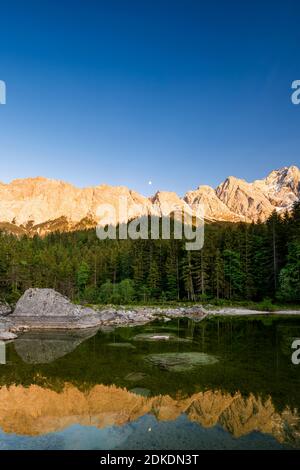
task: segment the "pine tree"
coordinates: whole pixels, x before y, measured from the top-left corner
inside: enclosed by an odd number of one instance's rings
[[[188,300],[193,301],[195,301],[195,291],[194,287],[193,270],[191,258],[191,252],[187,251],[183,259],[182,268],[182,277],[184,285],[185,291],[187,295]]]
[[[90,275],[90,269],[87,263],[83,261],[79,266],[77,272],[77,287],[80,295],[82,295],[85,289],[89,279]]]

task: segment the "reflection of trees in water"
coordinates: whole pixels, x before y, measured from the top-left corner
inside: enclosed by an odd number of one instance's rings
[[[239,392],[247,398],[251,393],[265,401],[270,396],[277,411],[281,412],[287,407],[300,409],[300,368],[291,364],[291,351],[288,337],[300,329],[300,320],[296,318],[285,319],[270,316],[257,318],[236,318],[213,317],[198,323],[185,319],[176,320],[165,323],[155,322],[144,326],[119,328],[106,333],[87,330],[67,332],[30,332],[7,345],[7,357],[11,366],[0,366],[0,384],[7,385],[16,383],[24,385],[37,384],[53,388],[62,387],[65,382],[76,384],[81,389],[89,390],[96,384],[115,385],[119,387],[129,387],[125,377],[129,374],[137,374],[144,373],[144,378],[139,382],[130,384],[130,388],[143,388],[151,391],[150,395],[190,396],[199,391],[210,390],[221,390],[225,393],[233,394]],[[184,371],[164,370],[145,360],[146,356],[164,353],[191,353],[200,352],[217,357],[218,362]],[[136,335],[153,333],[174,336],[191,341],[132,341]],[[136,348],[112,347],[110,343],[124,343],[133,344]]]
[[[282,326],[278,326],[278,332],[280,347],[281,352],[286,356],[292,357],[291,356],[293,351],[292,348],[292,344],[295,339],[300,339],[300,326],[294,325],[288,326],[290,325],[286,325]]]

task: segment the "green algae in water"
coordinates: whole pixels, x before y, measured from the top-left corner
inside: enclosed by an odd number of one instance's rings
[[[135,387],[137,388],[130,389],[129,391],[134,394],[144,396],[142,397],[147,397],[151,395],[151,391],[148,389],[140,387]]]
[[[161,369],[173,372],[185,372],[191,370],[196,367],[202,366],[206,366],[215,364],[220,361],[216,357],[205,353],[199,352],[179,353],[171,353],[155,354],[147,356],[145,359],[152,364],[159,367]]]

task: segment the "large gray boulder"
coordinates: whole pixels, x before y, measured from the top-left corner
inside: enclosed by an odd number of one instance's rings
[[[70,317],[74,319],[76,317],[81,317],[85,315],[90,315],[95,313],[93,309],[82,307],[83,306],[73,304],[70,300],[54,290],[46,288],[43,289],[39,288],[29,288],[22,296],[17,303],[14,311],[12,317],[16,316],[33,317]]]
[[[97,314],[93,309],[74,304],[68,299],[59,293],[52,289],[31,288],[26,291],[17,303],[14,312],[10,315],[10,319],[17,328],[31,328],[38,329],[49,328],[58,329],[87,328],[98,326],[101,322]]]

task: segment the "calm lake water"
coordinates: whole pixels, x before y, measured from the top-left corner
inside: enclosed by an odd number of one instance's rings
[[[288,317],[258,316],[260,317],[210,318],[198,323],[184,319],[166,322],[155,322],[144,326],[103,331],[88,330],[76,332],[29,332],[19,337],[16,341],[0,345],[0,449],[210,449],[273,449],[300,448],[300,366],[293,365],[291,360],[293,339],[300,338],[300,318]]]

